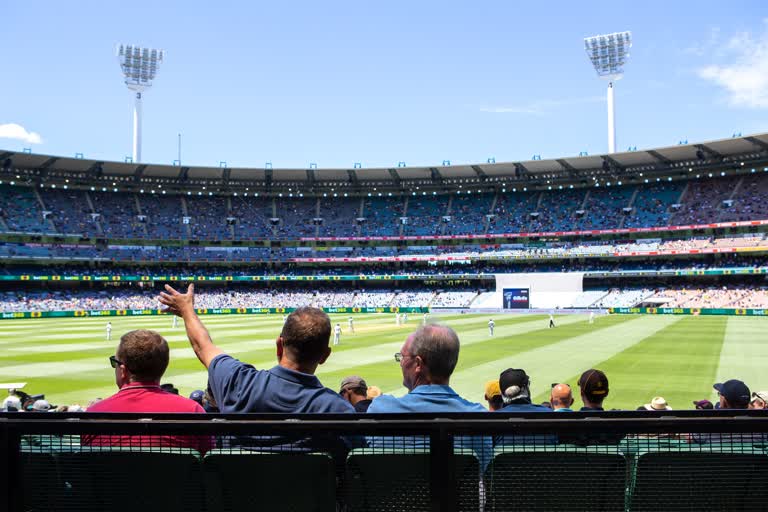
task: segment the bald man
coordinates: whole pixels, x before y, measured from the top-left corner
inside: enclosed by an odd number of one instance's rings
[[[568,384],[560,383],[553,386],[551,390],[550,400],[552,408],[555,412],[572,412],[571,407],[574,401],[571,388]]]

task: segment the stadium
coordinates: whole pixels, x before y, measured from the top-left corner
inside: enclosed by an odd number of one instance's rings
[[[145,163],[141,158],[141,125],[134,121],[134,157],[116,161],[0,149],[0,386],[19,402],[3,401],[3,470],[8,510],[241,510],[257,507],[298,510],[660,510],[765,510],[756,490],[768,481],[767,420],[763,411],[698,411],[697,403],[722,403],[728,391],[712,383],[746,382],[753,391],[766,388],[768,281],[768,133],[614,152],[612,83],[609,87],[609,152],[602,154],[461,165],[322,168],[235,167]],[[405,374],[413,333],[451,327],[461,342],[449,388],[481,408],[465,414],[428,408],[390,420],[380,413],[361,426],[339,414],[270,416],[260,409],[234,410],[242,395],[220,396],[211,365],[195,338],[194,315],[219,350],[260,370],[282,363],[282,338],[307,305],[327,313],[334,338],[330,352],[311,373],[335,393],[353,375],[399,399],[414,391]],[[122,363],[115,349],[125,332],[152,329],[168,342],[170,363],[161,380],[176,395],[212,398],[223,409],[209,421],[131,408],[122,418],[99,411],[98,403],[113,394]],[[555,387],[566,384],[583,397],[595,371],[611,380],[604,410],[601,405],[558,420],[524,408],[503,421],[484,412],[490,403],[487,384],[511,369],[524,369],[527,406],[552,408]],[[569,494],[582,489],[576,477],[590,471],[597,481],[583,497],[543,496],[553,479],[564,479]],[[286,471],[309,483],[302,495],[281,501],[270,495]],[[194,284],[194,303],[185,315],[160,298],[172,288],[183,294]],[[209,436],[215,444],[195,452],[182,441]],[[129,485],[111,486],[131,473],[142,490],[135,497]],[[739,496],[712,490],[727,481]],[[334,443],[355,439],[340,456]],[[242,448],[245,436],[267,442]],[[163,53],[150,49],[157,66]],[[119,58],[134,50],[120,46]],[[675,489],[656,489],[673,480]]]

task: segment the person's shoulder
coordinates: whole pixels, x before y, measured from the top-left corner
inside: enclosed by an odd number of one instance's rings
[[[321,393],[315,397],[316,404],[317,408],[323,409],[317,412],[340,413],[354,412],[355,410],[351,403],[350,403],[334,391],[328,388],[323,388]]]
[[[400,399],[390,395],[383,394],[373,399],[369,407],[367,412],[371,413],[378,412],[387,412],[392,409],[398,407],[400,403]]]
[[[179,410],[176,412],[184,412],[203,413],[206,411],[197,402],[185,397],[171,393],[167,393],[166,399],[171,406]]]
[[[119,412],[119,407],[115,407],[115,397],[118,395],[113,395],[101,400],[87,408],[86,412]]]

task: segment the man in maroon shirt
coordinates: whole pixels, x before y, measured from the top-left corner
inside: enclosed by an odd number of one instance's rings
[[[156,332],[149,330],[134,330],[122,335],[115,355],[109,358],[111,365],[115,370],[115,380],[119,389],[117,393],[88,408],[88,412],[159,413],[205,413],[204,409],[194,401],[184,397],[164,391],[160,387],[160,381],[169,363],[169,348],[166,340]],[[138,446],[191,448],[204,453],[214,448],[213,439],[209,436],[167,435],[146,436],[114,435],[83,435],[80,442],[84,445],[97,446]]]

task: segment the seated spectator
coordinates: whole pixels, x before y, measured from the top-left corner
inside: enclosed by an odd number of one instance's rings
[[[460,342],[456,332],[447,326],[430,324],[420,327],[407,338],[400,351],[395,356],[395,360],[400,363],[404,386],[410,391],[400,399],[390,395],[382,395],[373,400],[367,413],[472,412],[488,412],[481,404],[468,401],[457,394],[449,385],[450,378],[458,362]],[[491,437],[458,437],[457,446],[473,449],[478,456],[482,468],[486,467],[493,455]],[[414,439],[369,437],[369,445],[373,447],[397,447],[419,445],[418,441]]]
[[[498,380],[487,381],[485,385],[484,399],[488,402],[488,408],[491,412],[499,410],[503,407],[503,402]]]
[[[172,394],[179,395],[179,390],[171,383],[165,383],[160,385],[160,388],[165,391]]]
[[[515,412],[553,412],[548,408],[540,405],[532,404],[530,397],[530,380],[526,373],[523,369],[517,369],[509,368],[500,374],[499,383],[504,405],[498,412],[512,413]]]
[[[714,408],[713,403],[706,399],[703,399],[698,401],[693,401],[696,410],[713,410]]]
[[[342,380],[339,394],[353,406],[358,413],[365,413],[373,400],[367,398],[367,394],[368,388],[365,380],[358,376],[351,376]]]
[[[743,381],[732,379],[722,383],[717,383],[712,386],[718,392],[720,403],[720,409],[747,409],[750,402],[750,390]]]
[[[190,344],[201,363],[208,369],[209,385],[213,399],[221,413],[355,413],[354,407],[335,392],[323,386],[315,374],[317,367],[325,362],[331,353],[330,341],[331,325],[328,315],[318,308],[301,307],[289,314],[276,341],[277,365],[267,370],[259,370],[226,354],[214,344],[207,330],[196,313],[194,303],[194,284],[190,284],[186,293],[182,294],[166,284],[167,293],[161,293],[159,299],[170,311],[183,319]],[[292,436],[245,436],[224,439],[222,444],[257,448],[261,450],[326,451],[334,454],[337,463],[341,463],[350,448],[363,444],[362,439],[353,438],[345,439],[320,433],[309,438]]]
[[[744,382],[736,379],[732,379],[722,383],[713,384],[713,388],[718,391],[720,410],[734,409],[739,410],[747,409],[750,404],[750,391]],[[708,443],[764,443],[766,438],[766,434],[754,432],[756,433],[709,433],[693,434],[689,437],[690,442],[701,444]]]
[[[666,400],[662,397],[654,397],[651,402],[643,405],[642,408],[648,411],[667,411],[672,409],[668,404]]]
[[[115,355],[108,358],[115,372],[115,381],[119,389],[117,393],[88,407],[88,412],[98,413],[113,412],[136,413],[204,413],[202,407],[191,400],[162,390],[159,383],[169,364],[169,348],[166,340],[156,332],[149,330],[133,330],[121,336]],[[171,435],[155,436],[103,435],[83,435],[81,439],[82,445],[101,446],[128,446],[175,447],[192,448],[204,453],[213,448],[213,439],[208,436],[185,436]]]
[[[551,387],[550,401],[552,408],[555,412],[572,412],[571,406],[573,405],[574,401],[571,388],[568,384],[562,383],[557,383]]]
[[[500,374],[499,383],[503,401],[503,407],[495,412],[500,413],[551,413],[553,409],[540,405],[532,404],[530,397],[530,380],[526,373],[523,369],[517,369],[509,368]],[[525,444],[555,444],[559,441],[556,435],[531,435],[510,434],[494,437],[494,444],[507,446]]]
[[[43,399],[38,399],[30,406],[29,410],[32,412],[47,412],[51,409],[51,405],[47,400]]]
[[[584,372],[581,376],[578,382],[580,389],[583,406],[579,411],[603,411],[603,403],[609,392],[608,380],[606,376],[602,371],[595,369],[591,369]]]
[[[768,391],[758,391],[752,393],[752,399],[749,405],[749,409],[766,409],[768,405]]]

